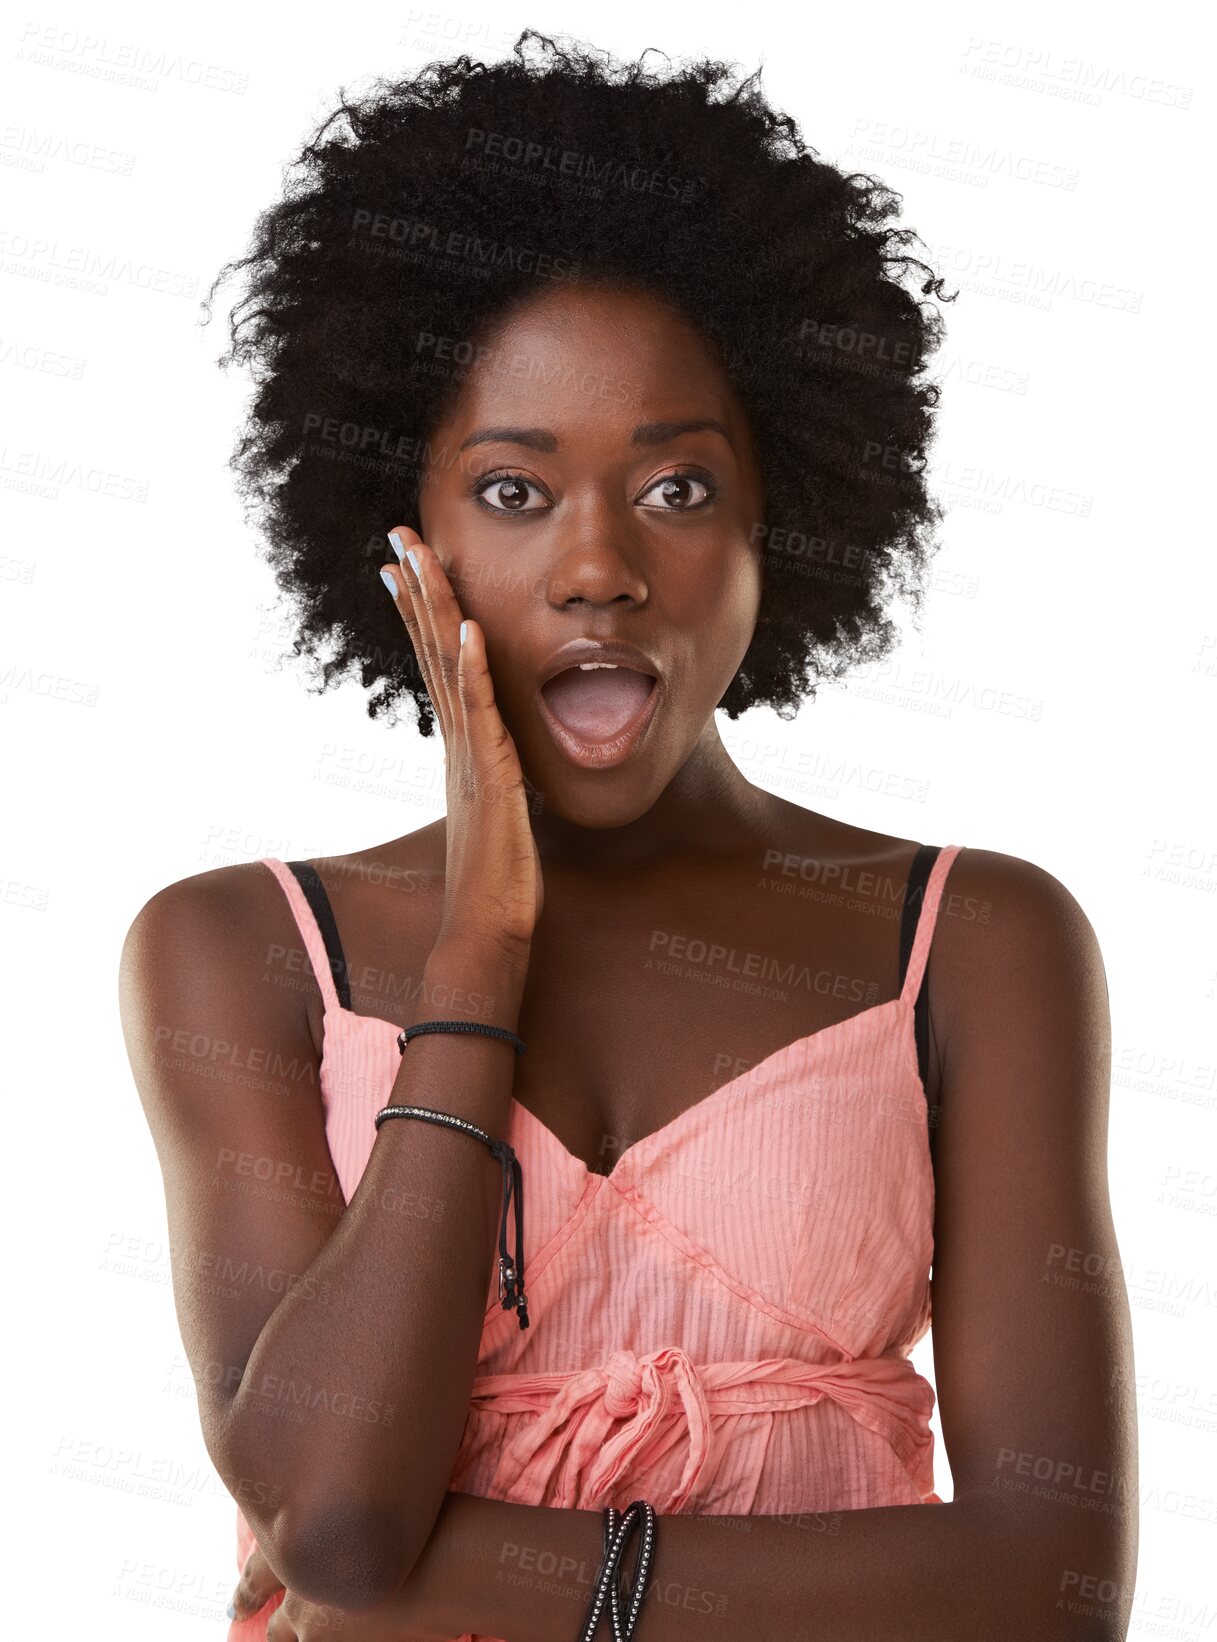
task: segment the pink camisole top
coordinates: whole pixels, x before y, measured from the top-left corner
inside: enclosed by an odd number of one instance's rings
[[[529,1110],[513,1100],[506,1136],[520,1160],[527,1212],[524,1218],[528,1329],[499,1304],[497,1260],[492,1262],[476,1376],[450,1489],[530,1505],[593,1510],[646,1497],[658,1513],[772,1515],[941,1502],[933,1486],[932,1389],[908,1354],[929,1328],[934,1186],[926,1092],[919,1069],[915,1014],[947,875],[962,845],[922,849],[930,860],[899,995],[782,1047],[619,1155],[609,1174],[593,1173]],[[321,890],[325,934],[292,867],[273,856],[259,861],[279,878],[325,1001],[320,1084],[329,1149],[346,1203],[356,1189],[375,1140],[374,1114],[387,1102],[399,1068],[398,1022],[352,1013],[335,983],[336,928]],[[229,1642],[260,1642],[282,1591],[254,1618],[230,1625]],[[238,1567],[256,1542],[238,1507]]]

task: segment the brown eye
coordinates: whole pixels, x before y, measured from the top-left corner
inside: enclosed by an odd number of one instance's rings
[[[693,511],[711,501],[717,493],[716,489],[709,481],[691,473],[668,474],[656,481],[643,495],[650,495],[658,490],[662,498],[657,510],[676,511]],[[699,489],[703,494],[699,497],[693,493]]]
[[[544,507],[530,507],[526,505],[529,492],[535,490],[540,494],[538,488],[533,482],[518,475],[508,474],[492,474],[479,481],[473,488],[473,493],[479,504],[491,511],[502,513],[515,513],[544,511]]]

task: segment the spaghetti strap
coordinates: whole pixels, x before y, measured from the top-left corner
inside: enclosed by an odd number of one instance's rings
[[[913,1004],[919,995],[943,894],[946,877],[951,865],[964,846],[949,845],[933,849],[932,865],[924,879],[924,890],[900,997],[906,1002]],[[922,853],[933,847],[923,845],[918,854],[923,859]]]
[[[326,1014],[335,1009],[350,1008],[349,982],[346,963],[328,898],[319,877],[309,863],[304,861],[285,862],[275,857],[258,858],[258,863],[267,867],[279,881],[293,913],[320,989]]]
[[[899,979],[902,996],[910,960],[925,888],[931,869],[940,851],[940,846],[921,844],[914,855],[907,875],[901,919],[899,941]]]

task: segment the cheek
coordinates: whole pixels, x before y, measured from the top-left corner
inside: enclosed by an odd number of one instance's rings
[[[448,554],[449,566],[447,573],[463,615],[472,616],[484,629],[492,655],[496,637],[500,639],[517,629],[523,614],[520,607],[528,602],[523,592],[524,583],[520,572],[501,556],[486,555],[468,546]]]
[[[533,683],[532,672],[538,647],[535,635],[543,613],[534,587],[522,569],[506,567],[501,559],[493,561],[466,554],[454,589],[461,612],[477,621],[485,636],[488,663],[496,699],[506,712],[524,707],[531,699]]]
[[[755,556],[741,557],[717,568],[715,574],[690,579],[681,590],[678,620],[690,640],[691,660],[700,658],[702,664],[712,669],[727,663],[734,656],[737,663],[747,649],[756,626],[761,594],[761,570]]]

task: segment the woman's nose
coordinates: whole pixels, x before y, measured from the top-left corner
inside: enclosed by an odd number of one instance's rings
[[[547,590],[550,603],[555,606],[574,604],[607,605],[622,601],[637,604],[644,603],[648,595],[647,581],[638,557],[607,540],[589,541],[585,538],[556,555],[547,579]]]

